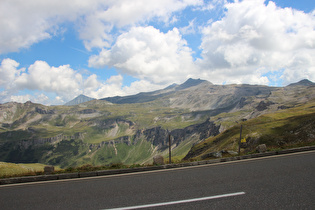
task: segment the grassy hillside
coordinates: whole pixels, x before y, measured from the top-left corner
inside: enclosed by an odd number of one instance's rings
[[[224,150],[229,150],[238,151],[238,144],[240,136],[240,123],[242,124],[242,139],[246,137],[246,147],[241,149],[241,154],[255,152],[256,148],[259,144],[266,144],[268,149],[270,150],[311,145],[315,145],[315,102],[313,101],[306,104],[301,105],[294,108],[279,111],[263,115],[259,117],[242,122],[235,122],[234,126],[226,130],[217,136],[211,137],[200,143],[195,145],[190,151],[188,155],[185,159],[203,159],[207,154]]]

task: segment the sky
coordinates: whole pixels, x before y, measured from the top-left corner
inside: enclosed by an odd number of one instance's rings
[[[66,103],[81,94],[98,99],[114,96],[123,96],[165,88],[174,83],[181,84],[190,78],[207,80],[217,85],[232,84],[244,84],[282,86],[305,79],[315,82],[315,1],[311,0],[234,0],[71,0],[34,0],[30,1],[20,0],[0,0],[0,103],[14,101],[23,103],[27,101],[49,105],[58,105]]]

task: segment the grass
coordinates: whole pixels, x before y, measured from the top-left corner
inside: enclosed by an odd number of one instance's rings
[[[0,162],[0,178],[14,177],[21,176],[42,174],[44,171],[44,164],[36,163],[27,163],[29,164],[24,163],[18,164],[12,163]],[[55,170],[60,170],[60,168],[59,167],[55,167]]]
[[[0,162],[0,178],[6,178],[17,177],[30,176],[43,175],[44,173],[44,169],[45,165],[39,163],[25,164],[16,164],[12,163]],[[117,162],[118,163],[114,163],[106,165],[100,165],[94,166],[90,164],[86,164],[76,167],[68,167],[64,169],[60,169],[60,168],[55,166],[55,172],[51,173],[53,174],[72,173],[79,172],[85,172],[94,171],[105,170],[122,169],[126,168],[145,167],[151,166],[153,165],[136,164],[128,165]]]

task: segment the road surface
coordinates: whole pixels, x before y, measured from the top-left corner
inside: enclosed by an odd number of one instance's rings
[[[315,209],[315,151],[257,159],[246,160],[194,167],[181,168],[158,171],[81,179],[9,185],[0,186],[0,209],[111,209],[115,208],[126,209],[205,209]]]

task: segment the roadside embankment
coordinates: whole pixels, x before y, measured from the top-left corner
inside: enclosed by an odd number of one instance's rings
[[[263,153],[259,153],[241,156],[237,156],[225,158],[207,160],[192,162],[188,162],[175,164],[171,164],[155,166],[144,167],[134,168],[118,169],[114,170],[107,170],[84,172],[68,173],[45,175],[31,176],[19,177],[0,179],[0,185],[14,184],[21,183],[33,182],[48,181],[68,179],[88,177],[113,175],[131,173],[148,171],[168,169],[172,168],[185,167],[200,165],[212,164],[222,162],[234,161],[246,159],[256,158],[286,154],[302,152],[315,150],[315,146],[306,146],[308,147],[295,148],[291,149],[287,149],[279,151],[272,151]]]

